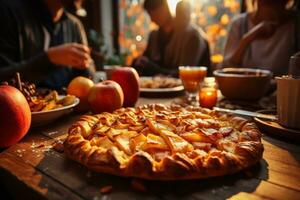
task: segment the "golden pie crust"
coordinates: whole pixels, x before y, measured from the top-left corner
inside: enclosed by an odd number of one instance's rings
[[[204,178],[234,173],[255,164],[262,158],[263,148],[261,141],[261,134],[254,124],[241,117],[232,116],[201,108],[173,106],[168,107],[160,104],[152,104],[134,108],[122,108],[110,113],[104,113],[92,116],[86,115],[70,127],[68,136],[64,144],[67,156],[94,171],[129,177],[135,177],[154,180],[172,180]]]

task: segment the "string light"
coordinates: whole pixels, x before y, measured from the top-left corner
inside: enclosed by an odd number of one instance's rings
[[[142,40],[142,36],[141,35],[137,35],[136,37],[136,41],[140,42]]]

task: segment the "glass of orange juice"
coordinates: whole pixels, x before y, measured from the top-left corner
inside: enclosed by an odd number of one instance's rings
[[[192,103],[197,102],[198,95],[197,95],[200,88],[200,86],[207,74],[207,67],[199,66],[180,66],[179,69],[179,76],[185,89],[186,93],[187,100]]]

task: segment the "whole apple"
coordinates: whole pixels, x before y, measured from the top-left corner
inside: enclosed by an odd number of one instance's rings
[[[0,147],[8,147],[16,143],[24,137],[28,131],[30,127],[31,123],[31,113],[30,108],[26,99],[22,93],[17,89],[11,86],[3,85],[0,88],[0,143]]]
[[[109,80],[108,80],[96,84],[92,87],[89,93],[88,97],[88,101],[92,112],[96,114],[98,113],[105,112],[112,112],[117,109],[122,107],[124,100],[124,95],[121,86],[117,83],[113,81]]]
[[[115,81],[120,84],[123,90],[124,94],[124,107],[130,107],[135,105],[138,99],[140,91],[139,89],[140,87],[139,82],[140,84],[139,77],[139,76],[137,72],[134,68],[130,67],[121,67],[113,70],[111,77],[111,80]]]
[[[67,91],[68,94],[74,95],[80,99],[80,103],[79,104],[76,108],[76,111],[81,112],[87,111],[89,110],[88,95],[90,91],[91,88],[93,87],[94,83],[93,81],[85,77],[79,76],[78,76],[71,81],[68,86]]]

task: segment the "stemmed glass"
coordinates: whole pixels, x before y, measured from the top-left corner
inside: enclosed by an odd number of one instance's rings
[[[198,92],[203,81],[207,74],[207,67],[199,66],[180,66],[179,69],[179,76],[181,80],[183,85],[186,92],[186,98],[188,102],[192,105],[199,105],[198,96]]]

